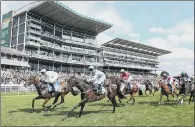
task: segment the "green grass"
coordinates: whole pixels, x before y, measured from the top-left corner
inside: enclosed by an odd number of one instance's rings
[[[51,111],[47,113],[43,112],[41,106],[44,100],[39,100],[35,101],[35,106],[36,110],[34,113],[30,113],[31,109],[32,98],[37,95],[34,93],[25,95],[17,96],[17,93],[13,94],[2,94],[2,100],[1,109],[2,113],[1,116],[2,122],[2,126],[33,126],[31,125],[38,126],[69,126],[73,125],[92,126],[96,126],[100,125],[107,126],[120,126],[118,125],[125,126],[163,126],[194,126],[194,105],[193,101],[189,106],[188,103],[189,96],[186,97],[186,99],[182,105],[177,105],[170,95],[170,104],[165,103],[166,98],[164,95],[163,99],[164,103],[158,106],[159,94],[156,94],[153,98],[153,96],[146,97],[145,95],[140,97],[136,95],[136,101],[134,106],[128,105],[120,104],[121,107],[116,108],[116,112],[112,114],[112,106],[111,102],[107,102],[107,98],[100,101],[86,104],[83,114],[81,118],[76,118],[78,114],[80,108],[76,109],[72,116],[64,121],[60,121],[63,117],[62,115],[71,109],[74,105],[78,103],[80,99],[80,95],[76,97],[69,94],[69,95],[65,97],[65,103],[57,107],[55,111]],[[122,101],[124,104],[127,100],[126,99]],[[51,104],[53,99],[48,103]]]

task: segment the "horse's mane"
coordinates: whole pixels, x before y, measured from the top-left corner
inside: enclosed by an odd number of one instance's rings
[[[73,76],[71,77],[67,80],[69,87],[76,87],[82,92],[84,90],[91,88],[90,84],[86,83],[85,80],[86,79],[82,79],[78,77]]]

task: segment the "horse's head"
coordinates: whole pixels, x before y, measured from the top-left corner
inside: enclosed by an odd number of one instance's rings
[[[164,84],[162,80],[160,79],[157,84],[158,84],[159,87],[162,87]]]
[[[25,80],[24,86],[25,88],[33,84],[37,84],[39,82],[39,78],[35,76],[31,76]]]
[[[83,92],[87,90],[90,86],[86,83],[85,82],[83,79],[78,78],[74,76],[70,77],[67,81],[67,84],[68,86],[71,90],[72,94],[76,92],[75,91],[73,88],[74,87],[78,88],[81,92]]]

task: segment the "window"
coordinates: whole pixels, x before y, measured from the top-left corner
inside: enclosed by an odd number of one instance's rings
[[[22,51],[23,51],[24,47],[23,43],[22,45],[19,45],[17,46],[17,50]]]
[[[18,44],[23,44],[24,42],[24,34],[22,34],[18,36]]]
[[[13,26],[19,25],[18,24],[18,17],[17,17],[13,19]]]
[[[18,27],[19,26],[15,27],[12,29],[12,33],[13,35],[11,36],[16,36],[17,34]]]
[[[20,24],[25,22],[25,14],[24,14],[20,16]]]
[[[19,34],[22,33],[24,33],[25,28],[25,24],[21,24],[20,26],[19,24]]]
[[[17,37],[12,37],[11,46],[13,46],[17,44]]]

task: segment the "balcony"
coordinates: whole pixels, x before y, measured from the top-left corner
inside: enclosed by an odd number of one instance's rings
[[[40,47],[40,44],[36,42],[32,41],[26,41],[26,45],[29,46],[36,47]]]
[[[46,37],[51,39],[55,41],[56,41],[56,40],[63,43],[67,43],[71,45],[75,45],[86,46],[92,48],[97,48],[97,45],[93,44],[85,43],[84,41],[82,42],[83,41],[70,40],[62,38],[60,38],[56,36],[55,36],[48,32],[44,32],[42,35],[42,37]]]
[[[37,37],[35,36],[30,35],[25,37],[27,38],[39,41],[41,40],[40,37]]]
[[[88,62],[84,60],[79,61],[75,60],[73,60],[69,57],[70,58],[64,58],[60,56],[55,57],[51,56],[43,55],[33,54],[29,54],[30,56],[36,58],[37,59],[41,59],[46,60],[53,61],[61,63],[77,64],[82,65],[90,65],[103,66],[103,64],[101,63],[96,62],[98,61]]]
[[[39,25],[33,24],[31,21],[31,24],[30,22],[28,26],[36,28],[41,30],[41,26]]]
[[[96,56],[98,55],[94,52],[84,50],[72,49],[71,49],[67,47],[63,48],[63,47],[56,46],[53,44],[49,42],[45,41],[41,41],[41,45],[42,43],[41,47],[43,47],[57,51],[64,52],[66,52],[76,54],[84,54],[90,56]]]
[[[41,32],[36,30],[30,29],[26,32],[29,32],[40,36],[41,34]]]

